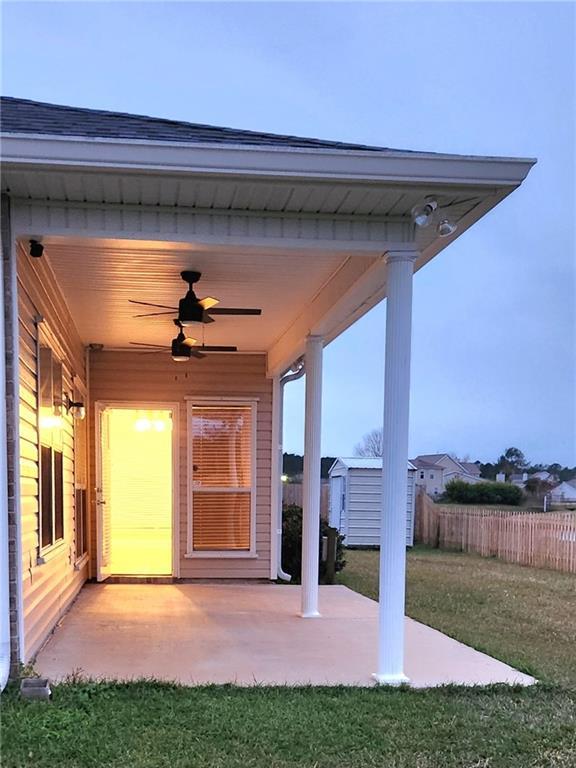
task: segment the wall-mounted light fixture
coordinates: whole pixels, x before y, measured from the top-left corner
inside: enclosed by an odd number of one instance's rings
[[[80,401],[73,401],[69,395],[67,395],[64,403],[67,413],[71,414],[74,419],[83,420],[86,416],[86,411],[85,404]]]

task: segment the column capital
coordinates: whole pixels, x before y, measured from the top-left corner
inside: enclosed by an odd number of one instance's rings
[[[387,264],[400,261],[415,262],[420,255],[420,252],[414,243],[407,243],[405,244],[399,244],[390,249],[385,253],[384,257]]]

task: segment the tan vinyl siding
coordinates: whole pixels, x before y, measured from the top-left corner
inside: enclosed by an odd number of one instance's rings
[[[62,431],[64,498],[64,539],[45,553],[45,563],[38,564],[39,550],[38,445],[37,353],[36,348],[38,331],[35,321],[37,314],[44,318],[41,328],[42,337],[62,362],[64,390],[73,393],[73,375],[85,380],[83,347],[45,259],[32,259],[20,245],[18,251],[19,365],[19,387],[20,505],[22,533],[24,638],[24,658],[28,661],[33,657],[80,588],[87,576],[87,566],[75,570],[74,531],[74,489],[76,465],[85,471],[86,457],[80,452],[75,456],[72,418],[65,416]]]
[[[92,473],[95,466],[94,424],[95,402],[118,401],[137,404],[178,403],[180,407],[178,492],[179,498],[179,561],[181,578],[270,578],[270,513],[272,404],[272,381],[266,378],[266,360],[264,355],[219,354],[185,363],[174,363],[168,354],[153,355],[102,351],[90,353],[90,384],[91,400],[89,433],[92,437],[91,456]],[[228,558],[216,557],[186,558],[187,544],[187,506],[188,502],[187,475],[187,417],[186,398],[191,397],[225,397],[250,400],[257,399],[256,450],[256,558]],[[96,562],[95,544],[96,540],[95,518],[92,522],[92,563]]]

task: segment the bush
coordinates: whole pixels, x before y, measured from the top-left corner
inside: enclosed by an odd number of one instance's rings
[[[523,497],[522,489],[512,484],[496,482],[485,482],[472,484],[459,480],[452,480],[446,485],[444,497],[447,501],[465,504],[499,504],[517,506],[521,504]]]
[[[293,581],[300,582],[301,576],[302,515],[302,508],[296,505],[289,505],[284,507],[283,514],[282,535],[282,566],[285,571],[292,576]],[[327,535],[329,527],[327,521],[321,520],[320,525],[320,552],[319,581],[323,584],[325,577],[326,565],[322,558],[322,537]],[[339,573],[345,566],[343,537],[338,534],[337,538],[335,571]]]

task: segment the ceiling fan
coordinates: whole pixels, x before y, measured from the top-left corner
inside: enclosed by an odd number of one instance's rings
[[[195,346],[198,340],[185,336],[182,323],[176,319],[172,322],[179,328],[179,333],[172,341],[170,345],[160,345],[137,342],[130,342],[131,345],[143,348],[143,353],[153,353],[169,351],[174,361],[183,362],[188,360],[193,357],[199,359],[206,357],[205,353],[216,352],[237,352],[237,346],[207,345],[203,344],[199,346]]]
[[[146,306],[155,307],[166,310],[161,312],[151,312],[134,316],[138,318],[145,317],[153,317],[172,314],[176,309],[178,313],[178,321],[182,327],[195,323],[209,323],[214,322],[212,315],[261,315],[262,310],[253,308],[232,308],[216,307],[219,302],[218,298],[206,297],[199,300],[193,289],[193,285],[199,281],[201,273],[197,271],[185,270],[180,273],[182,278],[188,285],[188,290],[186,294],[179,302],[178,307],[174,307],[129,299],[130,303]]]

